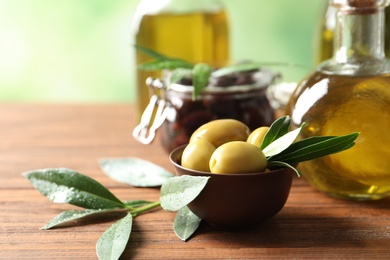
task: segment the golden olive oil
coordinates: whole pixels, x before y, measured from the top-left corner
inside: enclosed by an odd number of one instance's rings
[[[192,62],[205,62],[214,66],[221,66],[227,63],[229,59],[229,44],[228,23],[225,11],[222,9],[217,12],[195,12],[182,14],[172,13],[164,13],[153,15],[144,15],[140,23],[136,37],[136,44],[146,47],[168,56],[180,58]],[[150,76],[155,77],[160,77],[160,72],[144,71],[137,70],[137,88],[138,114],[142,113],[149,101],[149,96],[148,89],[145,83],[146,78]],[[139,64],[151,59],[151,58],[137,51],[136,58],[136,63]]]
[[[361,133],[357,139],[354,147],[343,152],[300,164],[298,167],[309,183],[316,188],[333,196],[358,199],[377,199],[390,195],[390,74],[365,77],[353,76],[327,75],[320,72],[316,72],[300,84],[294,93],[287,108],[287,113],[291,115],[292,121],[296,128],[303,122],[308,123],[302,133],[302,138],[320,135],[342,135],[357,132]]]

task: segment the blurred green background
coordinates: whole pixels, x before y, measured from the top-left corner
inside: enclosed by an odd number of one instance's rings
[[[133,16],[138,0],[0,0],[0,102],[130,102],[135,100],[135,75],[134,52],[131,46],[132,40],[130,28]],[[322,10],[325,0],[223,0],[230,16],[231,56],[233,60],[250,59],[265,61],[292,62],[312,67],[315,63],[315,46]]]

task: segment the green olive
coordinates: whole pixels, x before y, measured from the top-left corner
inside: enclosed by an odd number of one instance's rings
[[[227,142],[236,141],[245,141],[248,137],[250,133],[249,128],[243,123],[237,120],[231,119],[220,119],[211,121],[203,125],[196,130],[192,135],[190,139],[190,143],[198,139],[204,139],[210,142],[216,147],[218,147],[223,144]]]
[[[262,172],[266,169],[267,165],[267,160],[264,154],[260,148],[254,145],[247,142],[241,141],[232,141],[224,144],[217,148],[211,157],[209,166],[212,173],[249,173]]]
[[[182,154],[181,163],[182,166],[191,169],[201,171],[210,172],[209,166],[209,162],[212,155],[216,148],[212,144],[206,140],[202,139],[198,139],[193,142],[187,145]]]
[[[256,129],[253,131],[252,132],[247,139],[247,142],[257,146],[258,147],[260,147],[263,141],[265,134],[268,132],[269,128],[270,127],[263,126],[265,127],[260,127]]]

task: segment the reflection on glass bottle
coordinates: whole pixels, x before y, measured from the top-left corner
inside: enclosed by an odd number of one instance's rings
[[[191,62],[205,62],[214,66],[220,66],[225,64],[229,59],[229,41],[228,22],[226,10],[219,0],[142,0],[137,8],[133,22],[133,31],[135,35],[135,44],[140,45],[172,57],[182,58]],[[150,76],[156,77],[160,77],[160,73],[147,71],[143,71],[137,70],[137,90],[138,114],[140,115],[145,108],[149,101],[149,97],[148,88],[145,83],[146,78]],[[136,52],[136,65],[151,59],[142,53]]]
[[[317,62],[321,62],[328,59],[332,57],[333,53],[333,47],[334,33],[336,26],[336,9],[333,5],[328,5],[328,1],[325,1],[326,4],[324,9],[324,13],[321,25],[320,32],[320,39],[318,47]],[[390,30],[385,30],[384,36],[385,38],[385,54],[389,59],[390,55]],[[390,6],[385,9],[385,28],[390,28]]]
[[[361,132],[354,147],[344,152],[308,162],[301,163],[299,167],[303,175],[312,186],[335,197],[349,198],[361,200],[377,199],[390,195],[390,137],[389,133],[390,125],[390,65],[384,54],[383,38],[384,7],[389,1],[359,1],[335,0],[331,3],[337,8],[337,14],[333,57],[319,65],[316,71],[298,85],[287,107],[287,111],[296,127],[304,121],[308,124],[301,134],[304,138],[320,135],[340,135],[355,132]]]
[[[332,6],[327,4],[325,10],[321,25],[320,32],[320,39],[318,47],[317,59],[317,63],[328,59],[332,57],[333,51],[333,46],[334,32],[336,25],[336,19],[335,14],[336,8]],[[329,1],[325,1],[326,3]]]

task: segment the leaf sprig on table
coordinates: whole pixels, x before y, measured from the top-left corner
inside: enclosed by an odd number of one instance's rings
[[[89,177],[72,170],[64,168],[54,168],[29,171],[22,174],[32,183],[35,188],[50,200],[55,203],[65,203],[84,208],[75,210],[68,210],[61,213],[47,223],[41,229],[45,230],[60,226],[62,224],[83,218],[98,215],[121,211],[125,213],[124,217],[116,222],[103,233],[96,245],[96,251],[99,259],[118,259],[122,254],[125,249],[131,234],[132,224],[134,219],[141,214],[151,210],[157,208],[161,205],[168,210],[180,211],[175,220],[174,232],[183,240],[188,239],[195,231],[200,223],[200,219],[187,209],[186,205],[194,199],[201,191],[207,182],[207,178],[200,179],[195,177],[187,176],[183,178],[175,178],[174,183],[170,182],[162,185],[160,201],[151,202],[151,201],[140,200],[122,201],[113,194],[98,182]],[[191,223],[189,226],[186,220],[191,218]],[[165,174],[166,180],[172,177]],[[138,165],[143,163],[143,161],[135,163]],[[110,161],[114,164],[118,163],[115,161]]]
[[[96,180],[72,170],[64,168],[43,169],[30,171],[23,173],[36,189],[54,203],[67,203],[83,209],[73,209],[62,212],[40,229],[48,229],[86,217],[110,213],[119,211],[125,213],[124,217],[116,222],[104,232],[97,242],[95,251],[100,259],[118,259],[124,251],[130,238],[133,220],[140,215],[160,207],[168,211],[178,211],[173,226],[174,232],[181,240],[185,241],[191,237],[200,225],[201,221],[187,206],[199,195],[207,184],[209,177],[175,176],[161,167],[150,162],[136,158],[100,159],[100,165],[104,173],[116,181],[138,187],[152,187],[161,186],[159,201],[149,201],[136,199],[128,201],[122,201]],[[263,150],[268,162],[268,168],[276,168],[287,167],[292,169],[299,175],[298,171],[294,166],[300,162],[317,158],[349,149],[354,145],[359,133],[354,133],[342,136],[323,136],[313,137],[297,141],[298,136],[305,124],[297,129],[290,131],[290,118],[286,116],[280,118],[273,123],[264,138],[263,142],[259,148]]]

